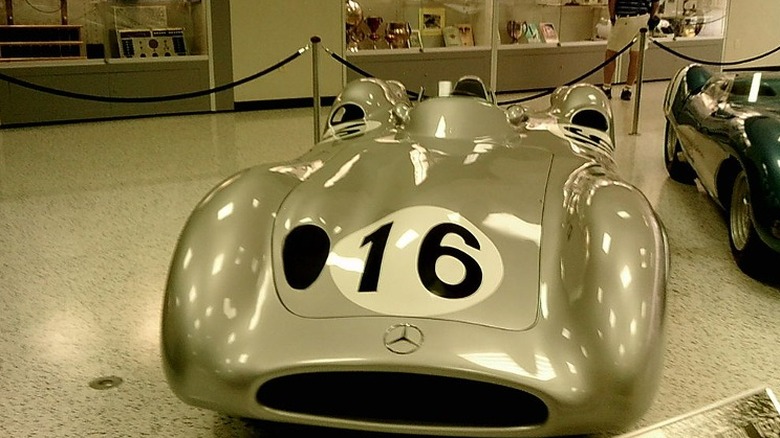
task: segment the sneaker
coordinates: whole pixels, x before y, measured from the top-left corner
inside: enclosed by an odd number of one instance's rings
[[[612,99],[612,92],[611,88],[602,88],[602,90],[605,94],[608,99]]]
[[[632,91],[628,88],[624,88],[621,92],[620,99],[621,97],[621,100],[627,101],[631,100]]]

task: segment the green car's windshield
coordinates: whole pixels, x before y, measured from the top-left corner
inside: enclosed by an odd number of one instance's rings
[[[775,103],[780,104],[780,74],[773,72],[742,72],[734,74],[732,85],[729,94],[729,101],[733,103],[746,104],[760,104]]]

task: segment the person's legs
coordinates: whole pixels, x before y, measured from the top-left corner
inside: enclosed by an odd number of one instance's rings
[[[627,75],[627,79],[624,87],[621,93],[621,100],[630,100],[632,92],[632,88],[637,80],[638,72],[638,68],[639,52],[634,50],[629,50],[629,62]]]
[[[614,60],[605,65],[603,72],[603,90],[608,97],[611,98],[611,86],[614,75],[616,68],[616,63]],[[610,59],[615,56],[616,52],[612,50],[607,49],[605,53],[605,61]]]
[[[635,84],[638,74],[638,63],[639,55],[638,51],[630,50],[629,53],[629,64],[628,68],[626,86],[632,86]]]
[[[604,80],[604,84],[611,84],[613,79],[616,67],[615,61],[613,61],[608,63],[604,68],[603,72]],[[614,50],[607,49],[605,53],[605,61],[613,57],[618,52],[612,51]]]

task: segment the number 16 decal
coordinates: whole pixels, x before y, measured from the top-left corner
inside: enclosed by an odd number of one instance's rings
[[[485,299],[497,290],[503,276],[503,265],[497,249],[490,239],[477,227],[458,214],[444,208],[429,206],[417,206],[399,210],[345,237],[335,244],[328,265],[332,278],[343,295],[358,305],[380,313],[407,316],[427,316],[448,313],[467,308]]]
[[[465,228],[457,224],[451,223],[442,223],[434,227],[424,238],[421,245],[417,263],[418,274],[422,283],[430,292],[445,298],[464,298],[476,292],[481,284],[483,274],[479,263],[467,253],[455,247],[441,245],[443,240],[448,234],[455,234],[461,237],[467,246],[479,250],[480,244],[476,237]],[[456,284],[450,284],[444,281],[436,273],[436,263],[442,256],[448,256],[458,260],[462,264],[465,271],[462,281]]]
[[[363,241],[361,247],[368,245],[370,246],[359,288],[359,292],[376,291],[381,267],[383,254],[385,249],[388,237],[393,224],[393,222],[384,225],[366,237]]]

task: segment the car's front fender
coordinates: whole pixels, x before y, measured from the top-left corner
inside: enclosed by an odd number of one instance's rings
[[[186,391],[182,387],[192,374],[209,375],[209,371],[226,368],[224,361],[230,358],[229,350],[247,341],[257,323],[263,302],[276,299],[271,262],[271,244],[276,212],[283,201],[299,180],[283,173],[269,171],[268,167],[255,167],[242,172],[226,180],[203,199],[190,216],[181,234],[171,262],[165,295],[162,319],[162,351],[163,363],[170,386],[178,395],[198,393],[189,387]]]
[[[627,417],[635,417],[643,412],[652,400],[662,368],[664,319],[668,265],[668,244],[663,226],[645,197],[634,187],[613,179],[596,165],[578,171],[567,185],[570,189],[561,230],[559,271],[556,275],[564,292],[556,303],[550,303],[550,316],[556,310],[566,314],[569,325],[561,328],[564,333],[578,332],[583,356],[578,367],[598,382],[606,373],[623,386],[614,388],[615,396],[625,401],[623,408]]]
[[[747,145],[742,162],[747,175],[750,189],[752,211],[756,229],[764,242],[776,251],[780,251],[780,148],[778,148],[778,138],[780,138],[780,120],[772,117],[758,116],[749,118],[744,122]]]

